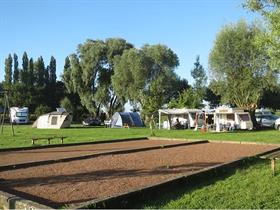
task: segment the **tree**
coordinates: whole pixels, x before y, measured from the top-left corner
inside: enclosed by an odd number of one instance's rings
[[[28,73],[29,77],[27,78],[29,79],[28,82],[30,87],[34,87],[34,80],[35,82],[34,75],[34,67],[33,58],[30,58],[28,65]]]
[[[55,87],[56,81],[56,60],[52,55],[51,57],[49,67],[49,81],[51,86],[54,87]]]
[[[13,84],[17,84],[15,83],[19,82],[19,75],[18,62],[18,58],[17,54],[14,53],[13,58],[14,64],[13,79]]]
[[[194,86],[193,84],[194,89],[201,98],[201,102],[203,99],[203,98],[205,95],[207,80],[206,72],[205,71],[203,67],[200,63],[200,59],[198,55],[196,58],[196,62],[194,63],[194,67],[192,71],[191,70],[191,75],[195,81]]]
[[[242,21],[237,22],[239,23],[226,26],[221,30],[217,36],[212,50],[209,57],[209,61],[210,71],[212,75],[214,85],[211,87],[215,94],[220,95],[222,102],[235,105],[236,106],[243,109],[249,110],[255,123],[254,111],[257,107],[263,94],[264,90],[272,87],[272,84],[276,84],[276,78],[274,73],[267,64],[267,58],[264,49],[256,46],[255,41],[256,37],[263,33],[261,29],[254,24],[249,25]]]
[[[112,79],[113,87],[119,97],[140,104],[142,113],[146,115],[152,123],[154,115],[169,99],[172,92],[172,88],[177,78],[177,76],[173,70],[179,65],[178,56],[169,48],[163,45],[146,45],[139,50],[133,48],[124,52],[122,56],[117,57],[115,61],[115,73]]]
[[[264,19],[267,27],[266,28],[266,33],[261,34],[258,38],[257,40],[258,46],[265,49],[269,58],[269,62],[270,68],[274,70],[279,72],[280,70],[280,61],[279,57],[280,41],[280,1],[278,0],[246,0],[245,6],[251,10],[255,12],[258,12]]]
[[[92,113],[98,116],[102,107],[107,108],[108,112],[112,113],[115,108],[123,105],[112,88],[111,83],[111,77],[114,72],[114,59],[117,55],[121,55],[123,51],[132,47],[133,46],[122,39],[108,39],[104,41],[100,40],[88,40],[83,44],[79,45],[77,54],[72,54],[70,57],[70,69],[67,65],[64,69],[63,81],[65,82],[68,91],[76,93],[79,95],[82,104]]]
[[[186,89],[179,95],[178,99],[174,100],[171,100],[168,105],[169,108],[202,108],[203,106],[202,102],[201,97],[197,91],[194,88],[190,87]]]
[[[37,87],[43,87],[45,83],[45,79],[44,81],[45,75],[45,68],[44,61],[41,55],[37,60],[34,65],[35,82],[35,83]]]
[[[20,80],[24,85],[28,85],[28,65],[29,61],[28,56],[26,52],[24,52],[22,59],[22,68],[19,74]]]
[[[8,58],[5,59],[5,69],[4,84],[4,88],[10,88],[12,84],[12,66],[13,60],[11,54],[10,55],[9,53]]]

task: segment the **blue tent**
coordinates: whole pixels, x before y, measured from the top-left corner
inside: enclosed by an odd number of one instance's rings
[[[111,127],[114,128],[120,128],[124,126],[135,127],[143,127],[145,126],[140,116],[137,112],[117,112],[112,116],[111,123]]]

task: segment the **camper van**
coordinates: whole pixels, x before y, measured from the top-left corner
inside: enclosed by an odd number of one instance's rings
[[[12,123],[19,124],[25,124],[29,122],[29,120],[28,116],[29,112],[27,107],[11,107],[10,110],[10,119]]]
[[[250,114],[242,109],[224,107],[220,107],[215,110],[214,119],[217,133],[218,132],[225,130],[241,129],[244,130],[252,130],[253,128],[253,124],[251,120]]]

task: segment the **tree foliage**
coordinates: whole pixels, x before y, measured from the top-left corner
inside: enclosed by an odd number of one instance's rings
[[[13,76],[13,82],[14,84],[18,82],[19,82],[19,75],[18,62],[18,58],[17,54],[14,53],[13,58],[14,67]]]
[[[193,86],[197,93],[202,99],[205,95],[205,94],[207,83],[207,78],[206,73],[203,67],[200,63],[200,59],[198,55],[196,58],[196,62],[194,63],[194,67],[191,72],[191,76],[192,76],[195,82]]]
[[[5,59],[5,69],[4,84],[4,88],[10,88],[12,84],[12,66],[13,60],[11,54],[10,55],[9,53],[8,58]]]
[[[179,64],[177,55],[169,48],[163,45],[146,45],[139,49],[135,49],[135,48],[125,51],[122,56],[117,57],[115,61],[115,73],[112,79],[113,86],[118,96],[135,103],[139,103],[141,107],[141,111],[148,116],[152,116],[163,104],[167,103],[173,93],[173,85],[177,78],[174,70]]]
[[[112,116],[113,111],[124,105],[120,99],[116,95],[111,84],[111,78],[114,72],[114,58],[117,56],[122,54],[124,50],[134,47],[123,39],[115,39],[111,38],[104,41],[100,40],[87,40],[84,44],[80,44],[78,48],[78,53],[70,55],[70,68],[68,60],[64,68],[63,80],[65,83],[68,91],[76,93],[80,96],[81,102],[89,111],[98,115],[101,108],[106,108]]]
[[[263,47],[264,47],[270,59],[269,58],[269,63],[270,67],[276,71],[280,72],[280,32],[280,1],[278,0],[247,0],[245,4],[246,7],[255,12],[257,12],[262,15],[265,21],[267,27],[266,28],[266,33],[260,34],[262,35],[258,37],[257,43],[258,41],[258,46]]]
[[[253,110],[257,107],[265,89],[269,89],[276,83],[275,74],[269,67],[267,64],[268,61],[264,49],[256,46],[255,43],[256,37],[257,37],[264,32],[254,24],[249,25],[243,21],[239,21],[238,23],[225,26],[218,34],[213,48],[210,54],[209,61],[210,68],[213,80],[211,89],[217,94],[221,96],[222,102],[234,105],[241,108],[249,110]]]

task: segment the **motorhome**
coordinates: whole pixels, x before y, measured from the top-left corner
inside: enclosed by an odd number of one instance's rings
[[[215,124],[216,128],[217,133],[218,132],[226,130],[242,129],[243,130],[251,130],[253,129],[253,125],[249,112],[245,112],[243,109],[233,108],[223,107],[219,107],[215,110],[214,119]]]
[[[27,107],[11,107],[10,110],[10,119],[12,123],[19,124],[25,124],[29,122],[29,116],[28,118],[29,112]]]

